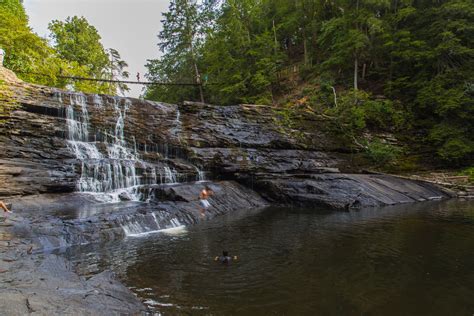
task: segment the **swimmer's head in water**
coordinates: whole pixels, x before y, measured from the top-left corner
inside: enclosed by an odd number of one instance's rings
[[[211,191],[210,187],[206,185],[205,188],[206,191]]]

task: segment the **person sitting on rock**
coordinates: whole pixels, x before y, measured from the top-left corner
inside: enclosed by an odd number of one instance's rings
[[[231,260],[236,260],[239,258],[236,256],[229,256],[228,251],[223,251],[223,252],[222,256],[216,256],[214,259],[214,261],[218,261],[223,264],[229,264],[233,261]]]
[[[201,206],[200,210],[201,216],[204,216],[205,215],[205,211],[211,206],[208,200],[207,200],[214,192],[207,186],[205,186],[203,190],[200,193],[199,198],[200,200],[199,201]]]
[[[0,201],[0,208],[4,210],[4,212],[11,213],[12,213],[8,208],[6,204],[2,201]]]

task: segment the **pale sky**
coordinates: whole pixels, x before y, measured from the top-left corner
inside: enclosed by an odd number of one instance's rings
[[[161,29],[162,12],[166,11],[169,5],[169,0],[25,0],[24,4],[30,19],[30,25],[37,34],[43,37],[48,35],[48,23],[53,20],[64,20],[69,16],[84,16],[98,31],[102,38],[102,43],[105,48],[114,48],[118,50],[122,57],[129,65],[130,79],[135,81],[137,72],[140,72],[141,80],[145,80],[144,75],[146,71],[145,65],[147,59],[157,58],[159,54],[157,43],[157,36]],[[137,97],[141,92],[141,86],[130,85],[131,90],[128,95]]]

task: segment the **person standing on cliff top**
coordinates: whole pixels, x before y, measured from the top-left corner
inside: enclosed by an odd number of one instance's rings
[[[207,199],[214,193],[208,186],[205,186],[203,190],[200,193],[199,198],[200,200],[199,201],[201,206],[200,211],[201,216],[203,216],[205,215],[205,211],[211,206]]]
[[[4,210],[4,212],[8,213],[12,213],[8,208],[4,202],[2,201],[0,201],[0,208]]]

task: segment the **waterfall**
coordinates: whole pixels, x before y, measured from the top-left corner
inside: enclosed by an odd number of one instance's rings
[[[195,167],[197,174],[197,179],[195,179],[199,182],[201,182],[206,181],[205,174],[205,172],[196,166]]]
[[[94,104],[96,108],[102,108],[103,106],[103,101],[102,97],[98,96],[100,95],[95,94],[94,96],[93,94],[93,104]]]
[[[81,163],[81,175],[77,185],[77,191],[95,194],[100,201],[107,202],[117,202],[123,199],[127,200],[142,201],[145,197],[140,187],[144,185],[171,183],[178,183],[179,172],[167,166],[161,166],[141,160],[136,145],[135,137],[132,137],[133,143],[130,147],[125,138],[125,123],[127,112],[131,105],[131,100],[117,97],[110,97],[104,102],[103,98],[98,95],[92,96],[92,103],[96,108],[101,109],[106,105],[113,107],[115,115],[115,125],[109,130],[101,131],[103,142],[98,143],[94,134],[94,141],[90,141],[89,115],[86,95],[79,93],[71,93],[64,95],[57,91],[53,97],[59,102],[70,101],[65,110],[67,130],[67,139],[69,148],[73,151],[76,157]],[[105,148],[101,152],[98,148]]]
[[[175,233],[182,232],[185,226],[176,218],[167,219],[163,218],[158,219],[155,213],[151,213],[151,216],[147,216],[127,215],[122,219],[122,223],[120,225],[124,232],[127,237],[138,237],[160,232],[165,233]]]
[[[165,173],[165,183],[177,183],[177,174],[176,170],[170,168],[166,166],[164,167]]]
[[[174,122],[174,126],[171,131],[173,135],[179,139],[179,134],[181,133],[182,127],[180,116],[181,116],[180,112],[178,107],[176,107],[176,117]]]

